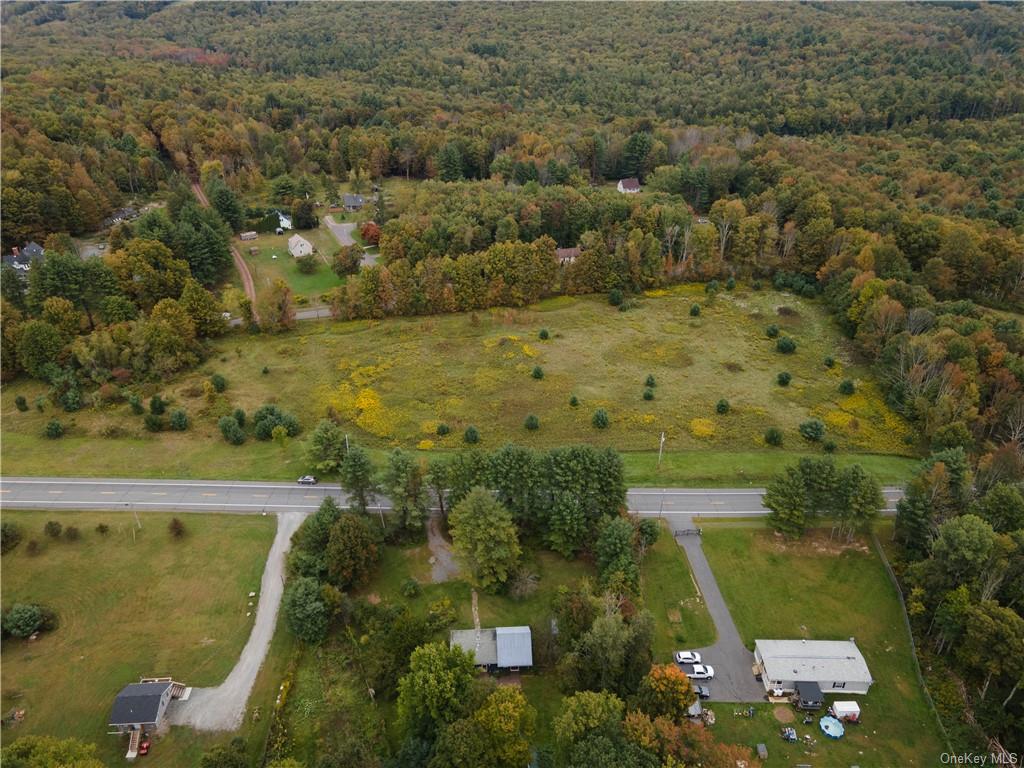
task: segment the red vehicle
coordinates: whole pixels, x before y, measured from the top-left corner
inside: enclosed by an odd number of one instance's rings
[[[150,740],[146,739],[139,744],[138,753],[140,756],[148,754],[151,744]]]

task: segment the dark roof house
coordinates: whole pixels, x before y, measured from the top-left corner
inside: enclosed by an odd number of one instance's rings
[[[639,180],[634,177],[619,180],[617,186],[617,190],[621,193],[629,194],[641,192],[641,186]]]
[[[154,726],[159,723],[171,698],[173,683],[168,681],[156,682],[136,683],[125,686],[117,696],[111,711],[108,724],[120,730],[136,729],[150,725]]]
[[[14,247],[11,253],[2,255],[2,263],[25,272],[29,271],[34,260],[42,260],[45,252],[41,246],[33,241],[20,248]]]
[[[365,204],[365,200],[363,196],[358,194],[345,194],[343,197],[343,205],[346,210],[353,211],[361,209]]]
[[[567,265],[573,263],[578,256],[580,255],[581,251],[580,247],[567,248],[556,248],[556,258],[561,265]]]

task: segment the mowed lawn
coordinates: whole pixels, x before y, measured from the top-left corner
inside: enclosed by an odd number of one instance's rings
[[[233,243],[246,261],[254,280],[258,297],[262,297],[277,279],[283,279],[291,288],[297,303],[319,304],[321,295],[342,282],[330,268],[330,258],[339,246],[326,224],[321,223],[320,227],[314,230],[288,231],[281,235],[261,232],[256,240],[244,242],[235,237]],[[317,270],[310,274],[301,273],[288,250],[288,239],[296,233],[314,245],[317,262]],[[253,248],[257,249],[257,254],[250,253]]]
[[[461,449],[466,426],[478,426],[483,450],[512,441],[541,448],[582,442],[626,451],[630,480],[639,484],[720,485],[762,483],[784,462],[822,449],[800,438],[798,424],[813,416],[823,419],[840,461],[862,460],[886,482],[900,481],[914,461],[910,426],[888,408],[866,369],[857,364],[819,303],[772,291],[721,293],[710,303],[698,286],[683,286],[642,299],[639,307],[621,313],[599,297],[553,299],[528,309],[377,321],[300,323],[295,332],[274,336],[235,334],[216,342],[212,356],[197,370],[145,390],[146,397],[157,390],[190,413],[189,432],[150,434],[124,404],[64,414],[47,405],[21,414],[13,404],[22,393],[31,404],[46,391],[43,385],[22,379],[5,386],[1,396],[4,423],[3,460],[9,474],[66,474],[288,479],[307,469],[305,441],[318,420],[331,413],[354,439],[380,453],[394,446],[418,449],[422,456]],[[249,412],[270,401],[297,415],[305,432],[283,447],[250,440],[241,448],[225,444],[216,427],[217,418],[239,406]],[[799,342],[796,353],[783,356],[763,331],[772,322]],[[202,395],[202,381],[216,371],[227,377],[228,391],[211,403]],[[56,416],[71,428],[61,441],[43,441],[45,423]],[[784,430],[783,447],[766,447],[762,433],[772,425]],[[608,411],[609,428],[595,429],[590,420],[598,407]],[[859,383],[854,395],[840,395],[837,385],[847,377]],[[654,400],[642,399],[647,374],[655,376]],[[778,387],[774,378],[783,369],[794,376],[790,387]],[[657,448],[662,432],[666,436],[664,464],[657,469]],[[522,425],[529,414],[539,416],[540,428],[532,433]],[[732,406],[727,414],[717,414],[715,404],[724,397]],[[688,316],[694,301],[705,305],[699,319]],[[443,438],[435,434],[439,422],[448,424],[452,432]],[[838,362],[831,370],[821,362],[828,355]],[[534,366],[542,367],[543,379],[532,378]]]
[[[668,526],[663,523],[661,533],[655,545],[648,550],[641,566],[641,590],[644,606],[655,616],[656,632],[653,649],[655,663],[670,663],[675,650],[704,647],[714,642],[716,635],[713,623],[699,594],[684,552],[675,541]]]
[[[940,732],[914,674],[909,636],[903,622],[897,595],[879,558],[865,538],[850,546],[838,546],[828,541],[828,530],[811,532],[804,540],[790,544],[761,527],[717,527],[710,523],[704,527],[703,547],[742,637],[751,649],[755,639],[845,639],[854,637],[876,682],[867,696],[854,697],[862,706],[863,725],[847,729],[845,738],[835,741],[825,738],[816,725],[796,725],[799,734],[811,733],[819,743],[813,748],[783,742],[778,735],[781,724],[773,717],[771,705],[761,705],[752,719],[733,716],[733,705],[716,705],[718,735],[725,741],[753,745],[761,741],[769,745],[769,766],[789,766],[799,762],[822,766],[936,766],[943,748]]]
[[[19,524],[25,536],[20,546],[2,558],[3,609],[17,602],[39,602],[57,611],[60,627],[32,642],[10,639],[4,642],[2,657],[2,708],[5,713],[14,707],[26,709],[25,721],[6,734],[5,741],[30,733],[76,738],[97,744],[102,758],[111,765],[124,754],[121,739],[106,735],[107,716],[119,688],[144,676],[169,675],[191,686],[209,686],[221,683],[233,667],[248,637],[256,608],[249,608],[249,591],[259,591],[265,559],[276,530],[273,517],[218,515],[178,515],[188,529],[184,539],[174,541],[166,530],[171,515],[147,514],[140,516],[143,527],[132,536],[134,517],[126,513],[4,511],[4,521]],[[189,729],[177,728],[156,744],[150,761],[164,765],[194,764],[206,745],[229,738],[198,735]],[[50,519],[80,528],[80,541],[47,540],[41,529]],[[257,696],[275,691],[279,662],[269,661],[257,685]],[[43,549],[34,557],[25,552],[28,539],[38,539]],[[281,639],[275,639],[272,659],[288,653]],[[111,528],[105,537],[93,529],[102,522]]]

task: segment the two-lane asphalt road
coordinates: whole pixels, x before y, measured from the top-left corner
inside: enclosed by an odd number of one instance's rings
[[[285,482],[202,481],[176,480],[0,477],[0,507],[14,509],[151,510],[203,512],[250,513],[303,511],[314,511],[326,495],[334,496],[344,507],[348,496],[335,484],[306,486]],[[761,502],[763,488],[727,489],[635,488],[629,490],[627,498],[630,511],[649,516],[683,514],[706,516],[754,516],[768,514]],[[893,511],[902,491],[896,488],[888,488],[884,490],[887,512]],[[379,499],[382,510],[389,510],[389,502],[383,497]]]

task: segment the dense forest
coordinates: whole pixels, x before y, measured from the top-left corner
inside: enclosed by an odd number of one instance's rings
[[[375,211],[380,262],[355,272],[329,298],[336,318],[369,318],[521,306],[558,293],[606,293],[616,303],[673,281],[702,281],[711,293],[741,281],[820,297],[859,354],[872,361],[891,405],[919,426],[922,464],[900,506],[896,530],[914,626],[928,661],[955,680],[935,695],[958,743],[980,744],[987,735],[1018,747],[1024,727],[1021,529],[1024,524],[1024,339],[1018,315],[1024,301],[1024,7],[1007,4],[832,4],[590,4],[585,13],[573,5],[4,3],[2,237],[4,251],[36,239],[48,252],[26,283],[7,268],[3,276],[3,375],[25,374],[51,383],[51,400],[72,411],[201,361],[206,337],[225,332],[218,290],[230,274],[229,236],[247,221],[242,199],[264,194],[301,209],[307,192],[335,195],[341,182],[380,184],[386,191]],[[96,232],[110,212],[128,202],[158,197],[168,204],[110,232],[103,258],[80,260],[70,236]],[[286,290],[258,314],[263,331],[287,329],[294,321]],[[644,193],[619,195],[613,181],[638,177]],[[201,182],[214,205],[203,209],[191,198],[191,182]],[[393,176],[422,181],[387,194]],[[558,248],[579,248],[573,260],[559,261]]]

